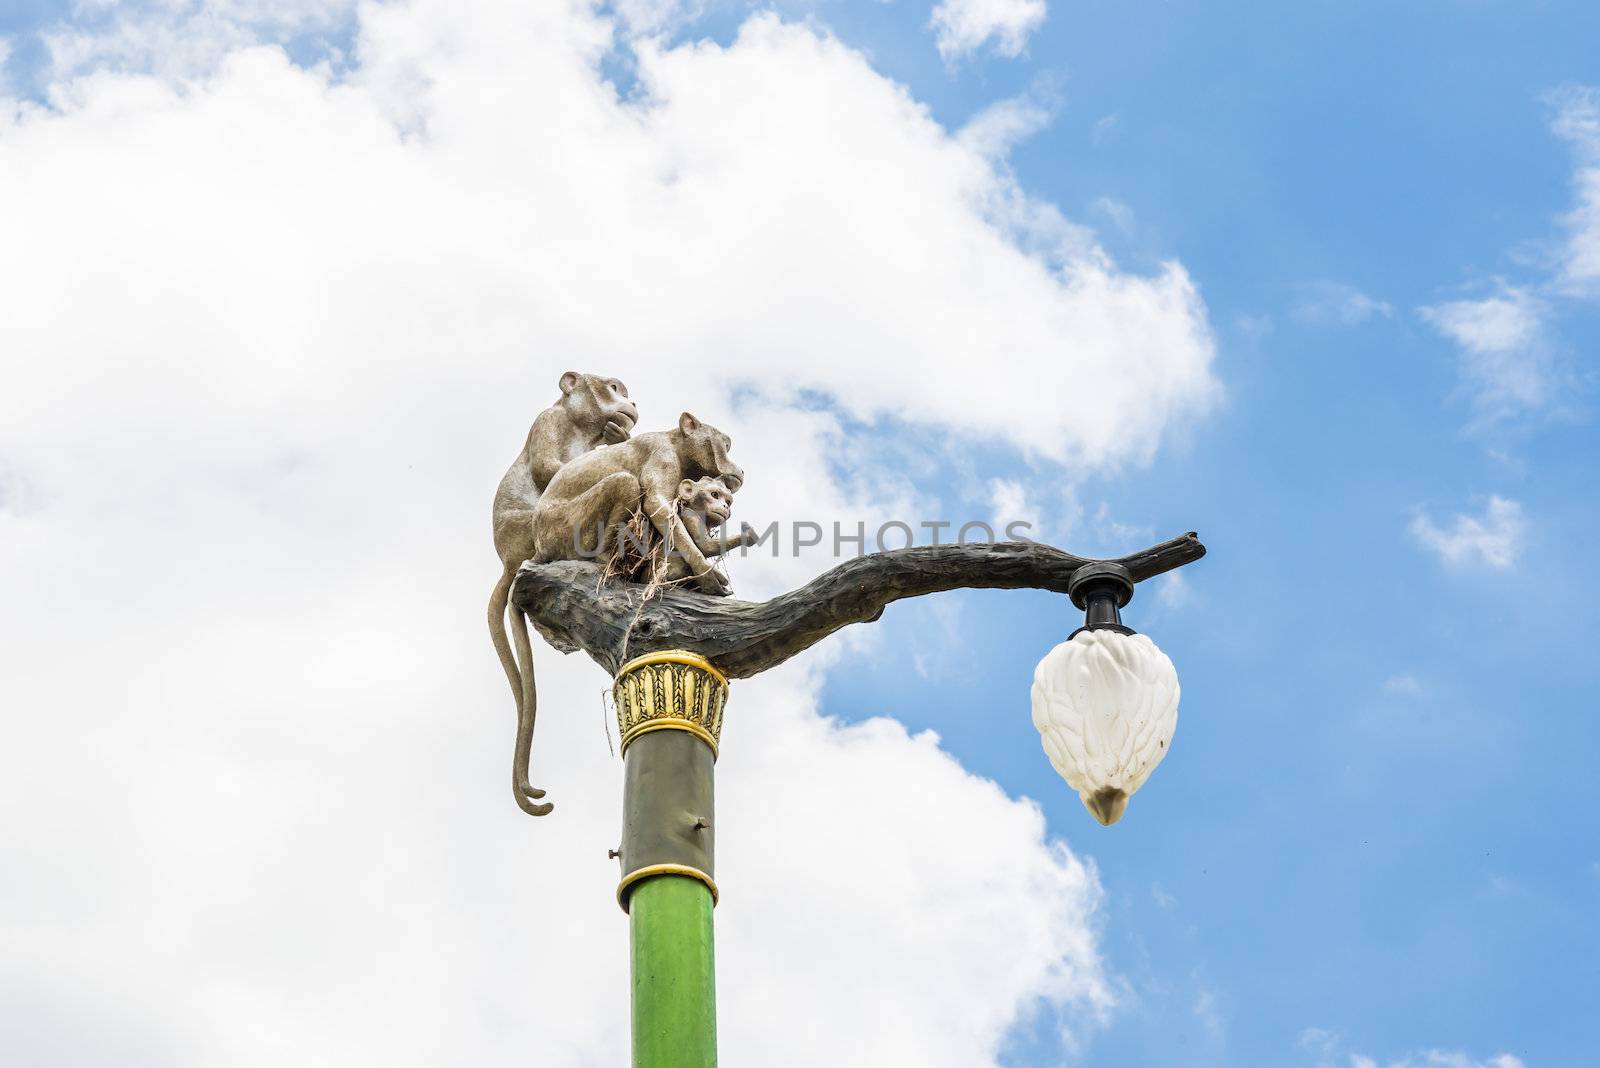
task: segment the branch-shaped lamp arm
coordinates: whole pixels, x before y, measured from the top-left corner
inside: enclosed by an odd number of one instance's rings
[[[721,598],[681,589],[660,589],[646,601],[640,584],[614,580],[602,583],[597,565],[583,560],[522,565],[511,596],[552,646],[563,652],[582,650],[612,675],[630,658],[667,649],[688,650],[710,659],[728,678],[751,677],[786,660],[848,624],[877,620],[887,604],[901,599],[962,588],[1040,589],[1065,593],[1079,568],[1094,562],[1039,543],[1022,541],[987,544],[926,546],[869,554],[849,559],[798,589],[760,603]],[[1193,532],[1116,560],[1136,583],[1201,559],[1206,550]]]

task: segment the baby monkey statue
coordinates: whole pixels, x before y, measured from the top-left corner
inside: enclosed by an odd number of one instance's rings
[[[735,490],[722,478],[703,477],[696,480],[683,479],[679,487],[679,509],[683,524],[692,544],[705,558],[720,557],[730,551],[755,545],[760,538],[754,529],[746,522],[737,535],[729,536],[727,530]],[[667,563],[659,578],[662,582],[680,582],[693,576],[684,553],[673,551],[668,553]]]

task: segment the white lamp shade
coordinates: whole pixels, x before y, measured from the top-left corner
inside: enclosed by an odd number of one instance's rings
[[[1129,799],[1166,755],[1175,730],[1180,691],[1176,672],[1169,658],[1147,637],[1104,629],[1081,631],[1049,652],[1037,666],[1031,691],[1033,720],[1052,766],[1079,794],[1086,807],[1105,826],[1119,820]]]

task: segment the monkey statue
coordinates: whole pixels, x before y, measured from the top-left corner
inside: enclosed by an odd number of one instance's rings
[[[709,476],[722,479],[726,488],[742,485],[743,471],[727,457],[732,444],[728,435],[684,412],[675,430],[648,433],[580,454],[561,465],[537,499],[532,511],[533,551],[530,558],[538,563],[600,555],[606,561],[615,550],[617,531],[641,506],[660,540],[680,548],[688,568],[702,591],[722,595],[730,589],[689,535],[675,505],[683,480]],[[524,668],[518,675],[518,731],[513,772],[514,793],[520,808],[532,815],[547,815],[554,804],[532,804],[545,793],[530,786],[527,779],[536,709],[536,689],[526,621],[520,612],[513,612],[517,656]],[[490,607],[504,603],[516,565],[509,565]]]
[[[757,544],[760,538],[747,523],[738,535],[726,534],[733,492],[722,479],[707,476],[696,480],[686,479],[680,481],[677,498],[678,512],[690,540],[708,560],[742,547]],[[605,573],[619,575],[631,581],[676,584],[693,577],[679,551],[668,551],[659,542],[653,526],[646,517],[641,506],[630,515],[626,526],[616,534],[616,547]]]
[[[641,507],[660,540],[682,555],[685,566],[702,592],[724,596],[730,589],[685,527],[676,505],[684,482],[703,477],[722,479],[724,489],[742,486],[743,472],[727,455],[732,443],[727,435],[685,411],[674,430],[642,434],[617,446],[581,455],[559,470],[540,498],[534,514],[535,561],[539,562],[597,556],[607,562],[616,552],[616,534]]]
[[[684,479],[680,482],[678,492],[679,514],[690,541],[706,558],[719,557],[732,550],[756,544],[759,538],[755,530],[744,523],[739,534],[730,536],[726,531],[731,512],[733,491],[721,478],[703,477],[697,480]],[[661,576],[662,581],[675,582],[691,576],[684,554],[675,547]],[[714,525],[718,531],[714,536],[709,529]]]
[[[524,614],[516,608],[511,610],[511,629],[516,641],[516,656],[507,637],[506,618],[510,589],[521,562],[534,556],[534,517],[539,498],[563,465],[602,446],[626,442],[638,418],[638,409],[629,398],[626,386],[617,378],[567,371],[559,378],[560,397],[535,419],[523,449],[501,480],[495,497],[492,516],[494,545],[504,567],[488,605],[488,622],[493,642],[515,697],[517,709],[517,736],[513,772],[513,793],[519,808],[532,815],[546,815],[554,806],[533,804],[545,794],[528,783],[528,760],[535,715],[531,643]]]

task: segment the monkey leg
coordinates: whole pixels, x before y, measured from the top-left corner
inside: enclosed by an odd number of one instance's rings
[[[543,500],[535,518],[537,558],[540,562],[579,558],[593,558],[606,552],[613,539],[615,531],[638,505],[642,495],[639,479],[630,472],[620,471],[607,475],[581,494],[564,501]]]
[[[721,556],[739,544],[738,540],[731,541],[709,534],[705,526],[694,513],[680,515],[683,527],[694,545],[708,561]],[[663,583],[679,584],[696,577],[685,555],[676,550],[668,554],[665,565],[661,568],[658,578]]]
[[[524,560],[531,558],[534,554],[534,510],[530,508],[504,508],[496,510],[493,519],[494,546],[502,562],[509,571],[514,572]]]
[[[659,580],[664,583],[680,583],[692,576],[687,564],[680,555],[669,555],[665,564],[660,570]]]

